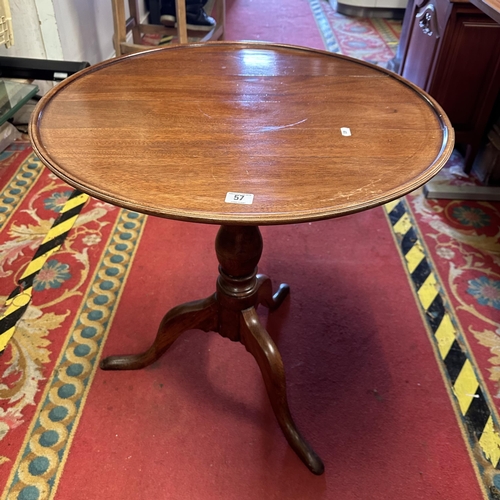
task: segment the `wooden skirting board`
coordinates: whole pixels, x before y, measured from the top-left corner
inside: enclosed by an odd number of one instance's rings
[[[468,185],[455,186],[443,184],[439,180],[432,180],[424,186],[424,193],[427,198],[438,199],[452,199],[467,200],[490,201],[500,201],[500,187]]]

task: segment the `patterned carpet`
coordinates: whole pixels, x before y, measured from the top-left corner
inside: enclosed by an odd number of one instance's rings
[[[393,58],[398,42],[401,31],[401,21],[389,20],[378,18],[355,18],[338,14],[329,2],[322,0],[310,0],[309,2],[322,36],[326,50],[337,52],[381,65],[384,65]],[[176,37],[151,34],[145,34],[142,43],[149,46],[164,46],[176,41]],[[197,39],[190,39],[191,42]]]
[[[0,476],[4,487],[9,469],[18,471],[10,479],[8,498],[30,499],[48,497],[48,482],[63,459],[71,428],[78,415],[78,409],[90,386],[89,381],[96,369],[105,336],[133,257],[135,246],[139,240],[145,217],[92,199],[85,207],[65,240],[63,248],[47,261],[34,280],[32,302],[17,325],[16,332],[0,359],[1,382],[0,387],[0,440],[7,444],[0,452]],[[29,142],[17,142],[0,156],[3,185],[0,200],[0,284],[0,301],[3,305],[11,291],[15,289],[20,276],[73,191],[69,186],[49,172],[33,154]]]
[[[399,214],[391,222],[391,211],[396,205],[386,207],[404,263],[429,330],[429,337],[434,346],[437,360],[441,367],[444,380],[450,389],[450,396],[476,469],[488,497],[500,499],[500,444],[498,412],[500,405],[500,203],[448,200],[428,200],[419,189],[402,202],[407,218],[402,225]],[[385,66],[394,55],[401,29],[401,22],[376,19],[358,20],[336,13],[328,2],[310,0],[326,46],[331,50]],[[463,158],[456,151],[441,174],[444,182],[455,184],[477,184],[476,180],[463,175]],[[412,239],[410,247],[417,256],[411,256],[407,243]],[[431,287],[429,298],[423,296],[427,287]],[[416,232],[421,235],[417,242]]]
[[[394,57],[398,43],[402,25],[401,21],[389,20],[378,18],[355,18],[337,13],[329,2],[322,0],[309,0],[310,5],[323,38],[325,48],[330,51],[339,53],[384,66]]]

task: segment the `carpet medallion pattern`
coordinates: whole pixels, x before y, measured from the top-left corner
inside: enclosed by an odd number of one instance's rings
[[[6,469],[10,469],[2,497],[20,499],[49,498],[61,472],[94,373],[97,367],[102,347],[140,238],[146,217],[93,199],[85,208],[58,253],[48,260],[34,281],[33,300],[17,327],[16,332],[0,360],[1,382],[0,438],[9,441],[8,453],[3,447],[0,461],[3,469],[1,477],[6,480]],[[71,193],[71,188],[44,169],[40,161],[27,149],[28,155],[6,184],[1,201],[10,208],[2,212],[4,219],[0,243],[0,273],[3,278],[0,299],[3,303]]]
[[[449,394],[479,480],[487,498],[500,499],[500,422],[498,416],[500,392],[500,210],[498,203],[475,202],[452,200],[428,200],[420,189],[403,200],[386,205],[385,209],[411,285],[415,291],[416,302],[421,308]],[[394,57],[401,30],[401,22],[378,19],[356,19],[336,13],[329,3],[318,0],[309,0],[327,47],[331,50],[383,66]],[[444,171],[444,177],[455,184],[461,182],[454,173],[462,171],[463,159],[455,152]]]
[[[4,354],[0,358],[0,491],[2,500],[38,500],[55,498],[59,487],[68,492],[60,483],[68,457],[97,369],[99,360],[146,228],[147,217],[90,199],[58,253],[49,259],[35,279],[33,298]],[[498,413],[500,393],[500,210],[498,204],[451,201],[428,201],[420,191],[370,213],[367,218],[386,215],[426,330],[484,498],[500,499]],[[0,305],[4,303],[73,190],[42,167],[27,143],[19,142],[0,155]],[[308,2],[327,49],[383,65],[393,58],[402,23],[373,19],[355,19],[337,14],[329,3],[319,0]],[[306,476],[302,484],[318,493],[310,498],[338,498],[334,481],[334,494],[321,483]],[[284,469],[285,483],[291,482],[303,472],[291,456],[291,469]],[[156,408],[144,403],[144,409],[133,417],[154,419]],[[209,485],[206,498],[222,498],[218,485]],[[336,349],[352,341],[340,335],[347,327],[341,324]],[[387,404],[379,389],[369,389],[379,405]],[[187,484],[183,498],[201,498],[200,491],[193,493]],[[421,499],[418,489],[406,491],[406,498]],[[359,421],[369,406],[360,399]],[[181,234],[189,229],[173,224],[168,228]],[[155,379],[155,401],[164,385]],[[178,423],[176,412],[166,409],[171,422]],[[267,450],[276,450],[267,430]],[[155,378],[154,366],[142,376]],[[401,498],[401,494],[384,495],[384,500]],[[382,498],[376,490],[369,492],[372,499]],[[223,472],[217,472],[219,484],[224,484]],[[445,491],[434,498],[451,499]],[[300,231],[324,227],[322,222]],[[348,259],[334,265],[350,267]],[[450,166],[461,161],[455,154]],[[169,442],[174,447],[177,429]],[[296,392],[301,382],[288,388]],[[300,315],[304,304],[295,304]],[[180,348],[193,340],[189,335]],[[168,397],[169,405],[181,405]],[[306,498],[298,493],[287,498]],[[396,383],[385,377],[388,387]],[[369,310],[368,300],[360,309]],[[392,428],[388,441],[396,435]],[[369,498],[352,495],[343,498]],[[191,265],[184,264],[181,274]],[[333,478],[336,471],[326,471]],[[343,243],[339,233],[337,244]]]
[[[407,199],[402,199],[388,204],[384,207],[402,257],[403,264],[407,271],[429,333],[429,338],[434,347],[437,361],[440,366],[445,384],[450,388],[449,395],[454,406],[463,435],[475,464],[478,477],[493,498],[497,498],[500,491],[498,484],[500,478],[497,474],[500,456],[500,441],[498,422],[494,404],[482,381],[480,367],[476,361],[457,316],[448,298],[446,287],[441,281],[440,275],[429,252],[422,233],[422,226],[417,223]],[[444,212],[463,202],[454,201],[442,203]],[[425,198],[421,195],[413,195],[413,201],[420,205],[425,204]],[[452,246],[459,242],[453,238],[446,243]],[[462,249],[460,254],[467,261],[468,253]],[[441,226],[447,233],[451,227],[446,223]],[[446,253],[446,258],[451,259],[456,256],[452,253]],[[475,306],[471,305],[466,308],[475,312]],[[438,255],[442,256],[443,252],[438,250]],[[436,208],[440,203],[433,203]],[[471,208],[464,205],[464,210]],[[469,321],[468,328],[472,328]]]
[[[309,0],[311,8],[313,12],[319,29],[322,35],[326,49],[332,52],[336,52],[384,66],[388,62],[394,57],[401,31],[401,22],[379,18],[359,18],[347,16],[337,13],[328,2],[321,0]]]
[[[465,371],[469,362],[472,373],[461,381],[461,389],[457,389],[455,377],[449,376],[466,426],[475,428],[475,432],[469,432],[473,453],[481,472],[481,476],[493,498],[500,498],[500,478],[499,471],[500,443],[498,410],[499,406],[500,354],[500,207],[498,203],[452,200],[428,200],[420,193],[413,193],[408,199],[426,241],[428,250],[443,281],[441,287],[449,297],[448,301],[454,311],[455,323],[462,332],[461,343],[465,354],[455,351],[453,365],[457,376]]]

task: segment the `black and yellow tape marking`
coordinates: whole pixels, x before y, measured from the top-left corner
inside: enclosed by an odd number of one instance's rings
[[[163,35],[160,40],[159,43],[160,46],[168,44],[170,44],[174,38],[174,36],[172,35]]]
[[[395,49],[399,42],[399,37],[396,36],[389,26],[387,20],[380,18],[374,18],[376,17],[370,19],[370,21],[386,44],[390,47]]]
[[[14,334],[17,323],[21,319],[31,300],[34,279],[45,263],[60,248],[69,232],[74,225],[83,207],[89,198],[88,195],[75,190],[68,199],[40,246],[37,250],[18,282],[18,286],[14,289],[7,299],[4,312],[0,318],[0,355]]]
[[[463,419],[469,438],[471,446],[475,451],[479,448],[484,458],[496,469],[500,469],[500,437],[498,424],[486,391],[482,389],[478,375],[479,371],[475,365],[473,357],[469,354],[468,349],[458,325],[453,319],[453,315],[439,284],[439,278],[426,254],[417,226],[413,223],[410,210],[406,201],[402,198],[384,206],[409,274],[432,335],[438,355],[443,365],[443,371],[447,375],[458,410]]]

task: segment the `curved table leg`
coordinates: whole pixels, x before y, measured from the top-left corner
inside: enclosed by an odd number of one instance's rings
[[[151,364],[160,358],[180,335],[185,331],[191,329],[200,329],[206,331],[217,331],[218,319],[218,308],[215,294],[205,299],[192,302],[177,306],[172,309],[166,314],[162,320],[158,330],[157,335],[151,347],[143,353],[134,355],[124,355],[110,356],[101,361],[100,367],[105,370],[133,370],[142,368]]]
[[[270,278],[263,274],[256,275],[258,289],[257,294],[257,304],[261,304],[268,308],[272,311],[277,309],[288,295],[290,291],[290,287],[286,284],[281,284],[275,294],[272,293],[272,283]]]
[[[289,444],[300,458],[313,473],[319,475],[324,472],[324,466],[322,461],[298,431],[290,413],[286,393],[286,385],[284,369],[282,359],[276,346],[265,329],[261,325],[255,310],[252,306],[251,308],[242,311],[241,330],[240,328],[241,341],[246,348],[254,357],[259,365],[273,409],[282,430]]]

